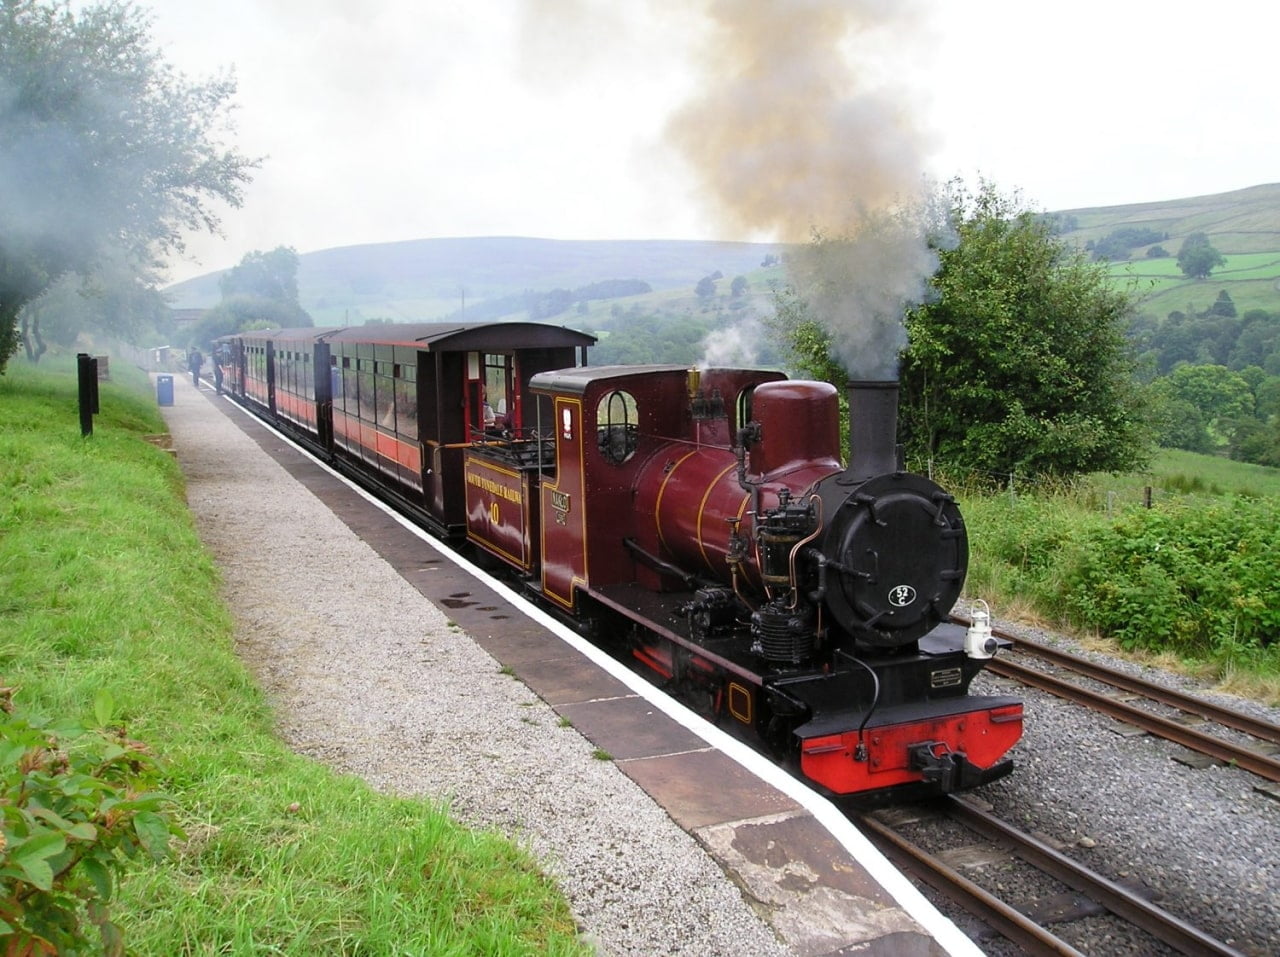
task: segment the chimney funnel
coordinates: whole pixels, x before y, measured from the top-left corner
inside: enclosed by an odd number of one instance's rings
[[[859,483],[876,476],[900,471],[897,442],[897,418],[899,387],[897,380],[853,380],[847,386],[850,414],[850,461],[845,473],[845,480]]]

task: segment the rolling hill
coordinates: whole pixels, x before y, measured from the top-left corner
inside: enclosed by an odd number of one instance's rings
[[[431,239],[335,248],[300,255],[299,290],[301,303],[317,324],[357,324],[377,317],[402,321],[429,321],[498,301],[509,301],[528,291],[573,290],[612,280],[639,280],[651,286],[653,296],[663,299],[687,295],[691,300],[698,280],[718,272],[725,278],[724,287],[736,276],[760,270],[766,256],[779,254],[780,246],[768,244],[654,240],[634,241],[565,241],[530,238],[479,238]],[[168,287],[174,308],[206,308],[219,302],[218,272]]]
[[[1176,309],[1187,313],[1207,311],[1222,290],[1227,290],[1240,313],[1256,308],[1280,312],[1280,184],[1269,184],[1218,194],[1160,202],[1058,211],[1055,215],[1064,226],[1063,238],[1082,247],[1098,243],[1117,230],[1128,228],[1150,230],[1161,235],[1162,239],[1131,248],[1128,259],[1112,263],[1111,270],[1119,282],[1135,281],[1140,310],[1161,317]],[[1183,240],[1193,232],[1203,232],[1228,261],[1204,280],[1187,280],[1177,268],[1176,257]],[[1171,255],[1165,258],[1148,258],[1148,251],[1159,244]]]
[[[591,325],[620,310],[649,310],[671,314],[706,312],[706,304],[693,293],[700,278],[718,273],[724,278],[717,292],[722,298],[734,277],[743,276],[751,282],[746,299],[754,312],[770,308],[770,283],[783,277],[780,269],[762,267],[766,257],[782,253],[782,246],[769,244],[654,240],[628,241],[568,241],[513,237],[428,239],[335,248],[300,254],[300,301],[318,325],[357,324],[373,319],[429,321],[465,312],[485,318],[526,315],[523,293],[573,290],[615,280],[641,280],[653,291],[618,299],[596,299],[576,304],[576,313]],[[1065,239],[1085,249],[1121,229],[1147,229],[1160,238],[1129,249],[1128,257],[1109,266],[1118,282],[1135,285],[1140,310],[1162,318],[1171,311],[1204,312],[1225,289],[1241,313],[1256,307],[1280,313],[1280,184],[1267,184],[1221,194],[1148,203],[1055,211]],[[1204,232],[1228,261],[1206,280],[1187,280],[1178,270],[1175,258],[1183,240],[1193,232]],[[173,308],[206,308],[219,302],[218,272],[168,287]],[[1170,255],[1149,259],[1148,251],[1158,244]]]

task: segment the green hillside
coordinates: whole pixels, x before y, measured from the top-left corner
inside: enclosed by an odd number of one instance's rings
[[[781,248],[771,244],[652,240],[638,241],[562,241],[521,237],[433,239],[343,247],[300,254],[299,284],[300,302],[318,325],[357,324],[374,318],[401,321],[428,321],[455,315],[465,307],[470,314],[486,304],[517,297],[528,291],[574,290],[610,280],[641,280],[662,300],[692,294],[701,278],[720,272],[724,292],[734,277],[759,270],[766,256],[779,254]],[[203,308],[219,302],[218,272],[171,286],[168,290],[174,308]]]
[[[1112,273],[1121,281],[1134,280],[1140,298],[1139,309],[1160,318],[1175,310],[1191,313],[1207,311],[1222,290],[1227,291],[1240,314],[1250,309],[1280,310],[1280,184],[1268,184],[1220,194],[1159,202],[1061,211],[1054,214],[1064,226],[1063,238],[1082,247],[1099,243],[1119,229],[1130,228],[1146,229],[1162,235],[1160,240],[1131,248],[1128,259],[1112,263]],[[1203,232],[1227,261],[1204,280],[1187,280],[1177,268],[1176,257],[1184,239],[1193,232]],[[1170,254],[1167,258],[1148,258],[1148,251],[1158,244]]]
[[[758,313],[771,307],[769,283],[782,277],[779,268],[762,269],[766,256],[781,254],[783,247],[771,244],[652,240],[628,241],[570,241],[509,237],[418,240],[342,247],[300,254],[299,286],[301,303],[318,325],[357,324],[373,319],[425,321],[457,316],[462,309],[479,318],[529,315],[519,296],[530,291],[574,290],[611,280],[641,280],[653,291],[624,299],[597,299],[575,304],[573,316],[590,316],[592,326],[632,310],[691,315],[729,306]],[[1089,249],[1120,229],[1147,229],[1160,239],[1130,248],[1127,258],[1110,266],[1118,281],[1136,285],[1141,311],[1162,319],[1171,311],[1205,312],[1225,289],[1241,313],[1256,308],[1280,313],[1280,183],[1214,195],[1130,205],[1056,211],[1065,240]],[[1176,256],[1185,237],[1202,231],[1228,261],[1205,280],[1186,280],[1176,266]],[[167,288],[174,308],[204,308],[219,302],[218,272]],[[719,273],[723,277],[713,302],[696,296],[693,289],[701,278]],[[745,276],[751,284],[744,301],[726,302],[729,285],[736,276]],[[1158,244],[1170,255],[1149,259],[1148,251]]]

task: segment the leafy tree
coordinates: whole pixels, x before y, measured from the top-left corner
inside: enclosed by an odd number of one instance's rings
[[[219,287],[223,299],[229,299],[239,296],[249,296],[288,304],[299,305],[299,296],[297,274],[299,266],[299,258],[295,250],[290,247],[281,246],[266,253],[256,250],[245,255],[239,264],[226,272],[219,280]]]
[[[1205,232],[1196,232],[1189,235],[1184,241],[1177,258],[1177,265],[1186,277],[1202,279],[1207,278],[1214,268],[1225,264],[1226,260],[1216,248],[1212,246]]]
[[[1241,321],[1242,327],[1226,362],[1231,369],[1242,369],[1248,366],[1265,367],[1270,358],[1275,357],[1280,361],[1280,315],[1274,316],[1264,310],[1248,310]]]
[[[695,292],[698,297],[705,300],[713,297],[716,293],[716,281],[710,276],[705,276],[699,280],[695,288]]]
[[[1267,420],[1280,420],[1280,376],[1268,376],[1254,386],[1255,406],[1255,412],[1260,419]]]
[[[206,348],[217,338],[240,331],[252,329],[305,327],[313,325],[312,318],[298,307],[274,300],[247,296],[237,296],[221,301],[218,305],[206,311],[198,321],[190,328],[185,345]]]
[[[901,435],[910,454],[990,471],[1069,475],[1082,472],[1127,470],[1143,463],[1149,454],[1148,429],[1133,376],[1134,362],[1123,332],[1131,303],[1129,294],[1115,289],[1103,267],[1057,238],[1044,218],[1020,209],[986,182],[974,196],[955,183],[948,196],[957,243],[939,251],[940,268],[933,281],[935,300],[911,312],[907,319],[909,342],[901,361]]]
[[[1213,305],[1209,310],[1209,315],[1231,318],[1237,317],[1237,311],[1234,303],[1227,290],[1223,289],[1219,293]]]
[[[239,264],[226,272],[219,281],[222,298],[219,305],[207,311],[189,332],[187,344],[205,348],[215,339],[241,330],[257,328],[295,328],[313,326],[313,318],[299,305],[297,275],[299,260],[295,251],[288,247],[278,247],[267,253],[256,250],[245,255]]]
[[[1113,231],[1092,245],[1092,252],[1097,260],[1125,260],[1130,258],[1133,247],[1157,243],[1167,238],[1166,233],[1142,227],[1122,227]]]
[[[1193,403],[1173,396],[1167,386],[1167,379],[1157,380],[1150,393],[1153,403],[1153,420],[1156,440],[1161,446],[1208,454],[1212,452],[1214,444],[1209,432],[1207,419]]]
[[[1173,411],[1174,416],[1183,415],[1186,407],[1194,409],[1196,418],[1201,422],[1213,445],[1225,445],[1240,420],[1252,417],[1254,410],[1254,395],[1247,378],[1220,365],[1184,365],[1179,366],[1168,376],[1157,381],[1152,388],[1152,396]],[[1174,447],[1189,448],[1194,451],[1206,451],[1198,440],[1191,445],[1178,444]],[[1186,442],[1183,432],[1174,431],[1175,442]]]
[[[70,350],[82,332],[93,332],[128,341],[136,341],[145,332],[167,329],[170,323],[170,312],[162,294],[153,286],[140,281],[133,271],[123,267],[113,268],[96,269],[86,277],[71,273],[51,285],[40,296],[26,304],[19,314],[19,326],[29,361],[37,362],[49,342]]]
[[[733,278],[730,288],[730,293],[731,297],[737,299],[742,297],[747,290],[749,284],[745,276],[740,275]]]
[[[196,229],[217,230],[219,220],[210,207],[215,199],[237,207],[256,161],[220,144],[236,85],[229,76],[194,84],[170,68],[150,39],[148,14],[130,3],[114,0],[73,11],[68,3],[37,0],[0,0],[0,247],[0,372],[18,344],[18,312],[66,273],[88,272],[109,253],[146,277],[160,253],[183,249],[183,233]]]
[[[1230,457],[1236,460],[1274,467],[1280,467],[1280,420],[1274,420],[1269,423],[1255,421],[1237,430],[1231,443]]]

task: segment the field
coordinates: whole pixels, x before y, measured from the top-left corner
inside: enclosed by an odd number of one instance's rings
[[[1070,226],[1062,238],[1082,248],[1121,228],[1151,229],[1166,236],[1159,242],[1132,248],[1129,260],[1111,263],[1109,270],[1119,283],[1132,283],[1139,298],[1138,310],[1164,318],[1170,311],[1203,312],[1210,308],[1222,290],[1227,291],[1240,314],[1252,309],[1280,312],[1280,185],[1272,184],[1220,194],[1162,202],[1063,211],[1057,214]],[[1204,280],[1186,279],[1177,267],[1176,258],[1184,239],[1193,232],[1204,232],[1227,261]],[[1147,253],[1155,244],[1164,248],[1169,257],[1148,258]]]
[[[403,322],[457,318],[466,308],[529,291],[572,290],[605,280],[636,279],[650,283],[653,293],[623,299],[586,302],[584,313],[566,312],[550,320],[590,328],[609,328],[617,310],[699,313],[708,306],[728,308],[728,283],[739,274],[750,280],[757,305],[768,306],[767,286],[782,270],[761,268],[766,257],[786,251],[776,244],[679,241],[560,241],[506,237],[439,239],[361,245],[300,253],[299,286],[301,303],[318,325],[352,325],[377,317]],[[1280,310],[1280,183],[1220,194],[1140,204],[1067,210],[1052,213],[1066,224],[1063,240],[1082,248],[1124,227],[1156,230],[1169,257],[1148,259],[1151,244],[1132,248],[1129,259],[1109,267],[1119,283],[1135,282],[1141,310],[1162,318],[1171,311],[1206,311],[1225,289],[1241,314],[1250,309]],[[1187,280],[1178,272],[1175,259],[1185,237],[1200,230],[1228,261],[1206,280]],[[169,286],[166,292],[175,308],[208,308],[219,302],[218,274],[212,273]],[[700,277],[723,274],[716,303],[700,302],[692,293]]]
[[[233,651],[231,617],[219,598],[218,573],[196,536],[176,461],[143,436],[165,431],[145,375],[112,362],[113,382],[103,384],[93,437],[80,438],[74,370],[67,361],[35,371],[17,359],[0,381],[0,685],[13,691],[14,715],[0,715],[9,742],[23,720],[62,719],[120,726],[157,757],[170,818],[186,833],[165,861],[135,860],[113,895],[110,917],[123,929],[125,952],[138,955],[211,954],[584,954],[564,898],[523,852],[499,834],[463,829],[437,804],[388,797],[287,750],[273,734],[271,710]],[[0,916],[11,929],[18,920],[10,908],[22,872],[38,883],[57,883],[36,850],[10,814],[30,782],[22,770],[23,751],[5,747],[0,772],[0,797],[7,840],[0,848]],[[103,872],[81,873],[79,890],[102,886]]]
[[[1237,693],[1280,706],[1280,543],[1280,471],[1195,453],[1162,450],[1146,473],[1092,476],[1073,484],[990,493],[974,489],[960,494],[972,543],[968,595],[985,598],[1001,616],[1031,621],[1075,634],[1104,648],[1185,671]]]

